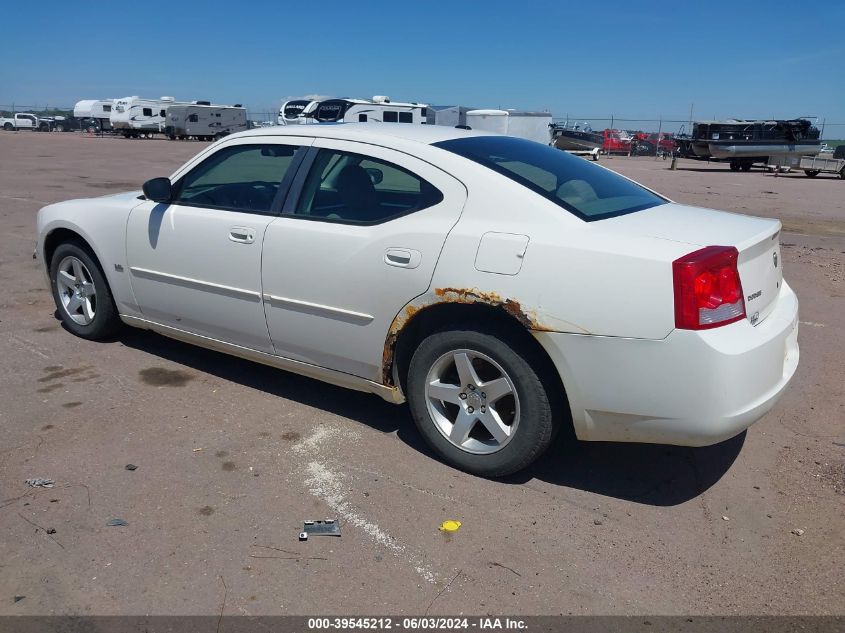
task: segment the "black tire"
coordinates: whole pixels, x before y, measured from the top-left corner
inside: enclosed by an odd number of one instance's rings
[[[122,324],[106,279],[96,258],[87,246],[78,242],[64,242],[55,249],[50,264],[51,289],[58,313],[67,329],[79,337],[91,340],[99,340],[112,337],[120,328]],[[89,273],[96,291],[96,307],[93,320],[88,325],[83,325],[73,320],[65,307],[59,295],[60,291],[57,279],[60,264],[68,257],[74,257],[81,261]]]
[[[845,179],[845,167],[843,167],[839,174],[841,179]]]
[[[752,168],[752,163],[742,163],[741,166],[742,171],[746,172],[750,172]]]
[[[737,161],[731,161],[729,165],[730,170],[735,172],[739,171],[741,166],[739,162]]]
[[[433,333],[423,340],[412,357],[407,380],[407,397],[412,415],[419,430],[426,442],[447,462],[461,470],[486,477],[501,477],[524,469],[542,455],[552,442],[556,434],[552,400],[541,377],[538,362],[531,362],[532,355],[526,352],[520,343],[502,332],[457,328]],[[426,385],[429,372],[444,355],[457,350],[470,350],[487,356],[499,364],[513,384],[518,401],[519,421],[512,437],[498,450],[484,454],[476,454],[462,449],[449,441],[438,428],[428,409]]]
[[[13,128],[12,124],[7,122],[3,126],[5,131],[11,131]]]
[[[805,170],[805,173],[807,177],[814,178],[820,173],[818,170]]]
[[[56,124],[55,129],[56,132],[64,132],[65,130],[64,125],[62,124]]]

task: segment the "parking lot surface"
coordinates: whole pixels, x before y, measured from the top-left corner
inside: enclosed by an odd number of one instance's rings
[[[601,163],[682,202],[781,219],[785,275],[801,300],[801,363],[792,385],[775,409],[739,438],[702,449],[562,441],[530,470],[497,482],[466,475],[437,461],[419,439],[406,407],[135,330],[103,344],[75,338],[60,326],[41,271],[33,260],[36,211],[51,202],[136,189],[148,178],[169,174],[206,144],[21,132],[0,134],[0,478],[0,614],[367,614],[843,614],[845,553],[845,365],[845,182],[834,178],[730,172],[724,164],[679,161],[678,171],[653,158],[611,158]],[[304,519],[340,518],[343,536],[297,541]],[[53,488],[31,488],[24,481],[39,477],[56,480]],[[454,534],[437,530],[447,518],[463,523]]]

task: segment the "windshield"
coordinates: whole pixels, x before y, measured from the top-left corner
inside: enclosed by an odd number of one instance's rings
[[[631,213],[666,203],[665,199],[607,169],[558,149],[523,139],[505,136],[480,136],[442,141],[434,145],[474,161],[503,175],[537,193],[584,220],[591,221]]]

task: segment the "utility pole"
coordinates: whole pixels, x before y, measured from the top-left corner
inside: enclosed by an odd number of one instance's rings
[[[662,113],[660,116],[659,126],[656,145],[655,148],[655,160],[657,160],[660,154],[660,145],[662,134]]]

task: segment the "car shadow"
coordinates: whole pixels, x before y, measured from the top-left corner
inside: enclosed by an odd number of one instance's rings
[[[747,433],[743,432],[733,438],[712,446],[694,448],[690,447],[650,444],[578,441],[571,433],[563,433],[545,455],[529,468],[504,479],[510,483],[519,484],[535,479],[646,505],[671,506],[680,504],[699,496],[720,480],[737,458],[745,441]]]
[[[671,506],[693,499],[715,484],[730,468],[744,444],[745,433],[714,446],[699,448],[644,444],[592,442],[578,441],[571,432],[562,432],[550,450],[536,463],[524,471],[498,480],[506,484],[522,484],[534,479],[646,505]],[[178,341],[148,331],[127,329],[117,340],[125,345],[207,374],[359,422],[383,433],[393,433],[409,446],[435,460],[439,459],[422,439],[413,422],[407,405],[395,406],[374,395],[334,386],[320,381]]]
[[[219,378],[359,422],[383,433],[398,433],[402,440],[414,448],[430,454],[422,438],[418,436],[407,405],[398,406],[387,402],[376,395],[335,386],[318,380],[179,341],[148,331],[132,328],[125,328],[117,340],[126,346]]]

